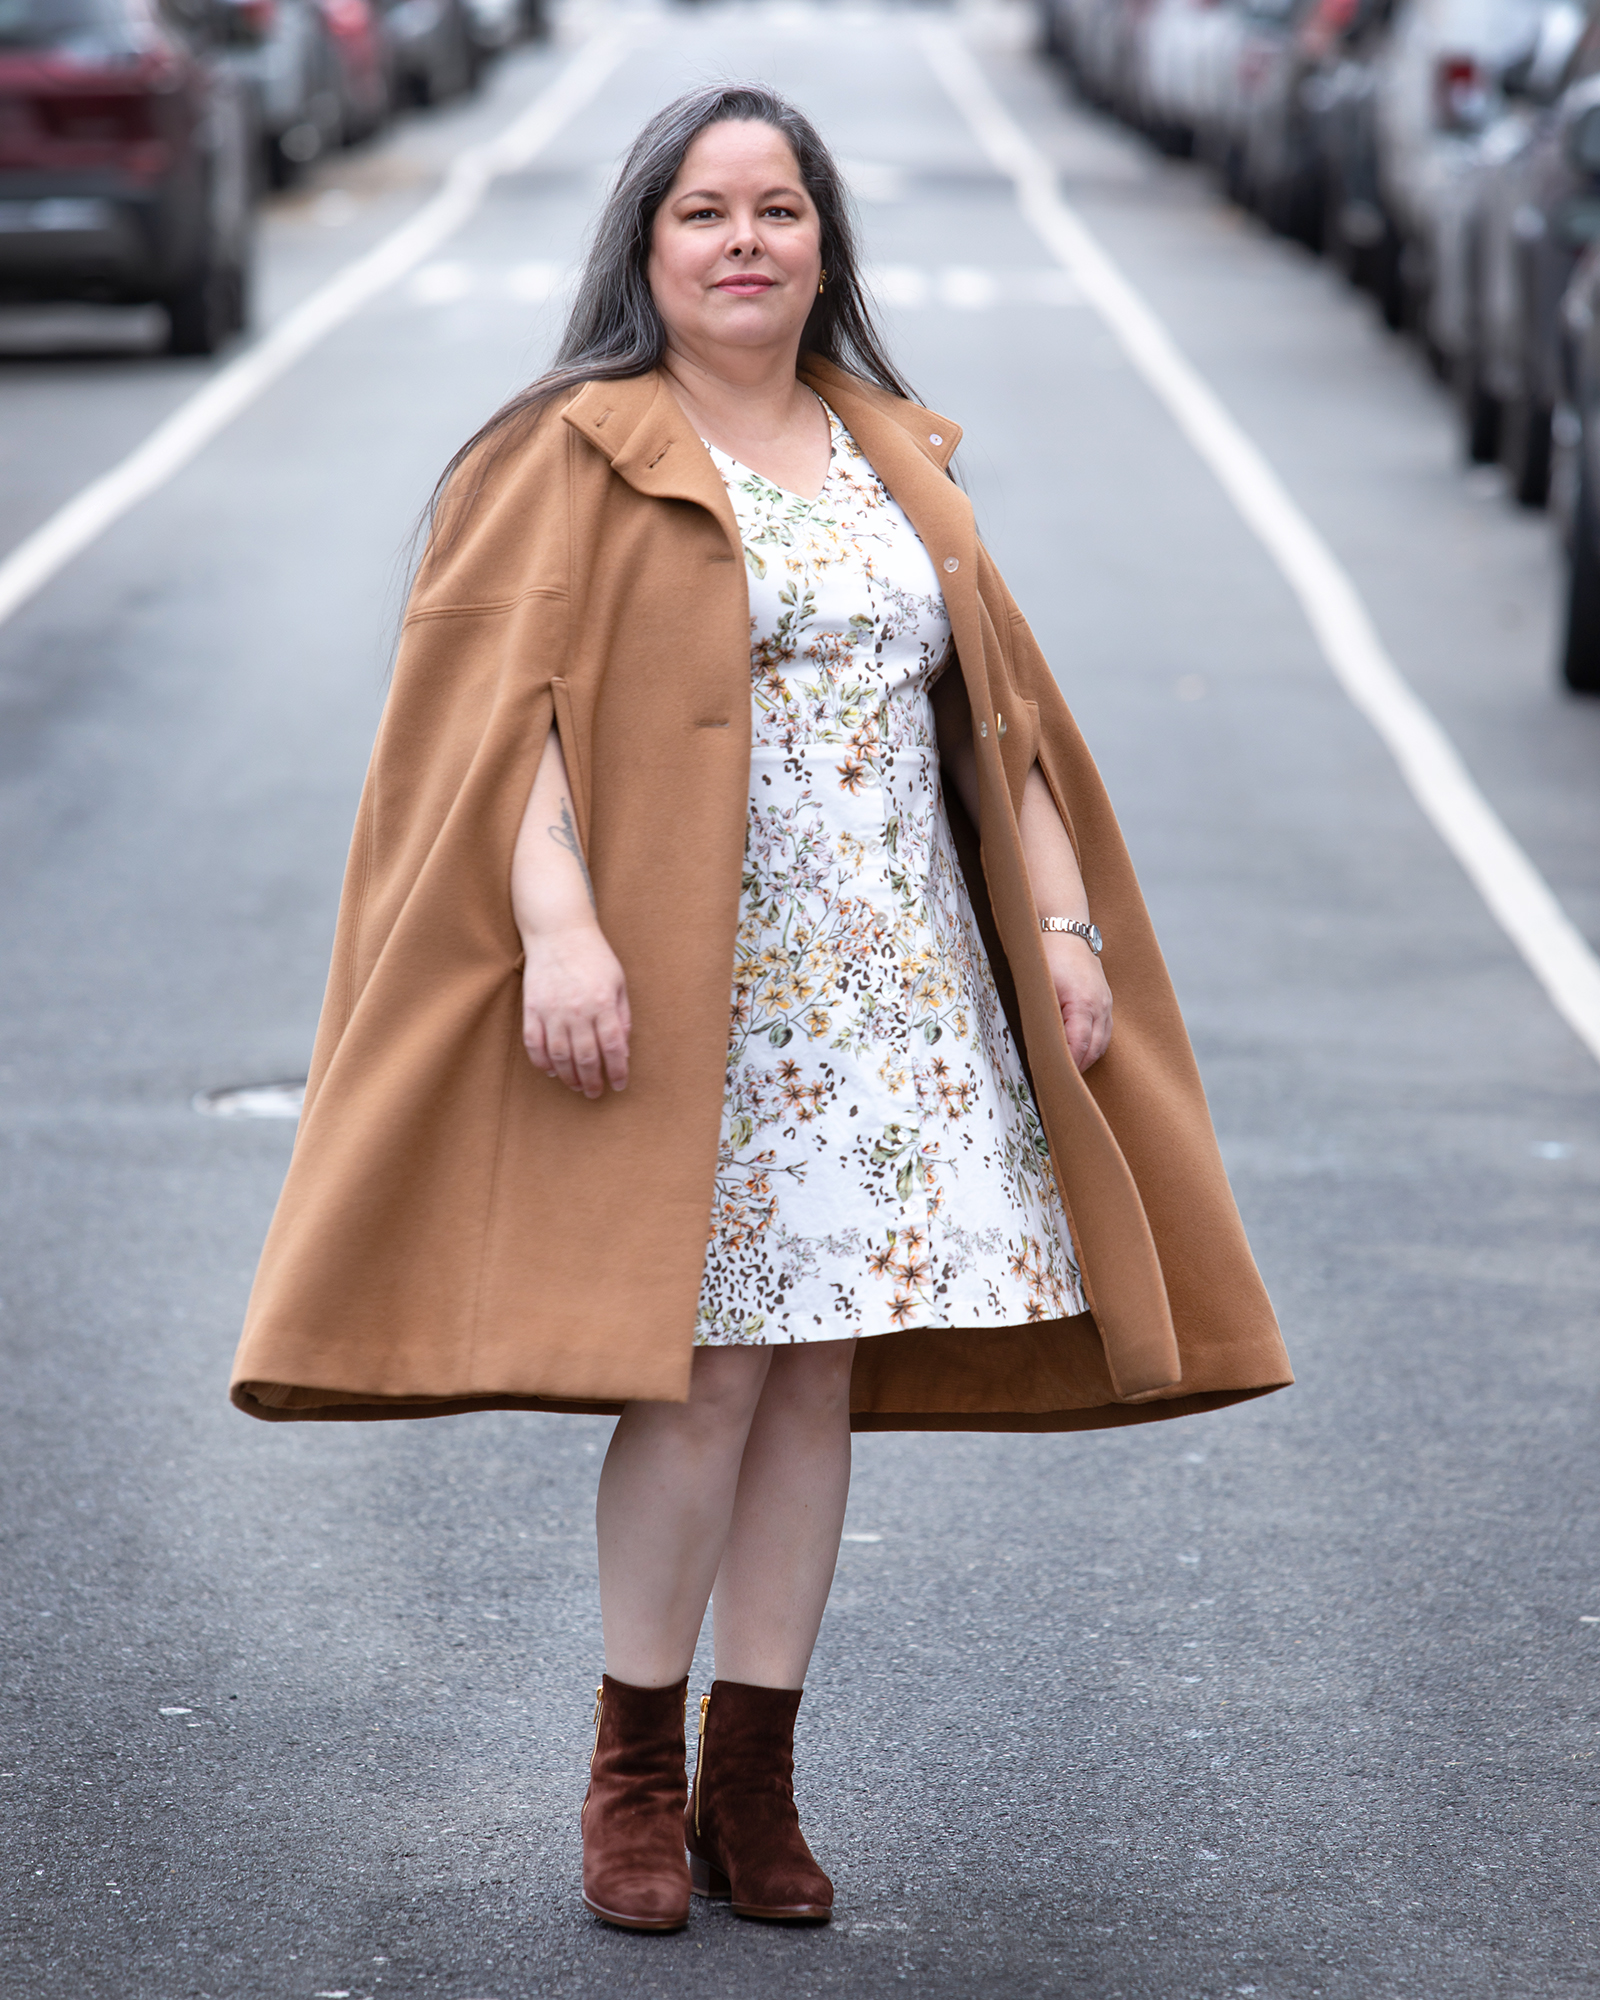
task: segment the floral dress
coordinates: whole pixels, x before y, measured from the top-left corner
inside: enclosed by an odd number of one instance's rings
[[[807,502],[712,449],[741,529],[751,603],[753,732],[748,823],[714,1211],[698,1315],[697,1345],[782,1344],[939,1327],[1001,1327],[1083,1311],[1083,1300],[1044,1133],[996,992],[944,813],[930,690],[948,653],[950,628],[935,569],[918,535],[831,411],[832,459],[822,494]]]

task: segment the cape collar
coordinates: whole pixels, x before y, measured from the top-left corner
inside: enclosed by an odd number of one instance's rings
[[[883,482],[906,513],[940,568],[946,596],[962,597],[976,585],[976,533],[969,501],[944,473],[962,434],[958,426],[931,410],[877,388],[819,358],[803,356],[799,376],[835,411]],[[637,378],[586,383],[563,409],[564,421],[608,460],[614,472],[641,493],[654,498],[684,500],[702,506],[720,523],[736,555],[741,547],[738,525],[722,478],[659,368]]]
[[[639,377],[583,384],[563,410],[564,420],[607,458],[615,471],[641,492],[666,497],[703,498],[710,461],[660,368]],[[855,436],[859,427],[882,436],[885,424],[900,433],[942,474],[962,436],[959,426],[935,412],[873,386],[816,356],[803,356],[799,376],[832,408]]]

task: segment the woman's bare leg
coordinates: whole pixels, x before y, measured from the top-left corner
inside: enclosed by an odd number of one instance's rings
[[[613,1678],[640,1687],[664,1687],[682,1678],[690,1666],[741,1485],[741,1462],[774,1351],[769,1348],[703,1348],[695,1351],[689,1400],[685,1404],[630,1402],[616,1426],[600,1479],[596,1511],[600,1588],[606,1669]]]
[[[790,1689],[802,1686],[819,1629],[837,1561],[850,1477],[849,1385],[855,1342],[847,1340],[775,1348],[745,1444],[731,1519],[713,1589],[716,1677],[750,1685]]]

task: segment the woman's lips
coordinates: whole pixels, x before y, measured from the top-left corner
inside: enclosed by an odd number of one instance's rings
[[[741,274],[718,282],[715,288],[727,292],[742,295],[753,296],[771,289],[774,281],[765,277]]]

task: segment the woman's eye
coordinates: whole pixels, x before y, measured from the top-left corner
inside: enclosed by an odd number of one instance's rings
[[[783,217],[789,219],[796,219],[798,213],[790,208],[779,205],[774,205],[763,212],[767,215]]]

